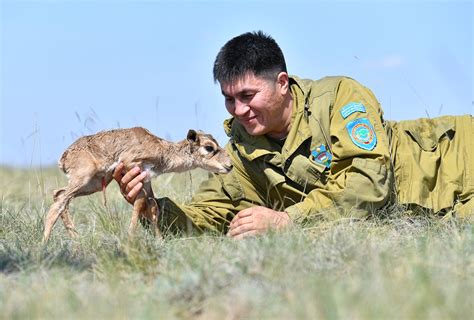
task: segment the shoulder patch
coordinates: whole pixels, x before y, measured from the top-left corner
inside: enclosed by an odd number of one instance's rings
[[[373,150],[377,143],[377,138],[373,126],[367,118],[359,118],[350,122],[345,126],[351,139],[355,145],[362,149],[367,150]]]
[[[366,111],[365,107],[362,103],[356,102],[351,102],[343,107],[340,111],[341,114],[344,119],[345,119],[350,115],[356,112],[366,113]]]

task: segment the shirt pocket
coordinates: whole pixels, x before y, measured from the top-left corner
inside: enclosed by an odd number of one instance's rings
[[[304,187],[309,186],[313,188],[320,181],[324,180],[324,171],[327,169],[324,165],[316,163],[315,161],[301,154],[297,154],[293,159],[292,157],[291,162],[285,172],[287,177],[299,185]]]
[[[219,175],[219,177],[221,181],[222,189],[224,193],[231,201],[236,202],[241,200],[245,198],[244,187],[243,189],[242,185],[239,180],[232,171],[227,174],[223,175]]]
[[[441,121],[433,119],[424,118],[413,121],[408,121],[405,123],[404,130],[408,136],[416,142],[421,149],[428,152],[432,152],[436,150],[439,144],[442,140],[447,139],[451,140],[454,136],[455,132],[455,128],[454,123],[447,120],[443,120]]]
[[[455,141],[456,127],[453,117],[443,117],[430,119],[424,118],[416,120],[402,121],[398,123],[397,145],[394,157],[394,171],[397,184],[398,198],[401,203],[413,203],[437,211],[449,205],[451,196],[448,194],[454,194],[462,183],[462,171],[457,169],[457,164],[461,163],[460,152],[453,142]]]

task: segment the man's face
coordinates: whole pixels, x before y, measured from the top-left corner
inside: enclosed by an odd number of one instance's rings
[[[280,73],[277,79],[272,80],[262,77],[256,76],[252,73],[248,73],[247,75],[228,83],[221,83],[221,89],[225,99],[225,104],[228,111],[246,130],[251,136],[266,135],[275,138],[280,138],[285,137],[288,132],[290,117],[291,119],[291,102],[288,107],[288,77],[286,73]]]

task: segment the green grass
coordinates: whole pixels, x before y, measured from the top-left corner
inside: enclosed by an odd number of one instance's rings
[[[65,184],[65,178],[57,169],[27,170],[1,168],[0,259],[0,318],[14,319],[35,318],[58,319],[122,318],[275,319],[468,319],[474,314],[474,224],[442,221],[421,217],[406,217],[394,212],[393,218],[358,222],[313,223],[282,232],[236,242],[223,236],[208,235],[197,237],[169,237],[163,240],[155,239],[140,228],[134,239],[129,239],[126,232],[132,209],[121,197],[114,182],[107,190],[109,212],[103,207],[101,194],[75,199],[70,208],[80,236],[75,240],[70,239],[60,222],[55,225],[51,241],[44,247],[41,242],[44,215],[52,201],[52,189]],[[154,182],[156,194],[186,202],[207,174],[201,171],[160,177]]]

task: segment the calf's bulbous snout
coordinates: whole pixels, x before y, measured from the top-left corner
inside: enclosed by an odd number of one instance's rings
[[[233,167],[232,162],[226,150],[225,149],[221,149],[220,153],[221,161],[220,161],[222,165],[223,169],[221,173],[229,173],[232,168]]]
[[[231,165],[233,164],[226,164],[225,166],[224,164],[222,170],[219,171],[219,173],[221,173],[225,174],[230,172],[233,166]]]
[[[232,168],[232,163],[230,158],[226,151],[224,149],[220,149],[212,158],[204,160],[202,164],[204,165],[204,169],[206,169],[212,172],[217,173],[225,174],[229,172]]]

